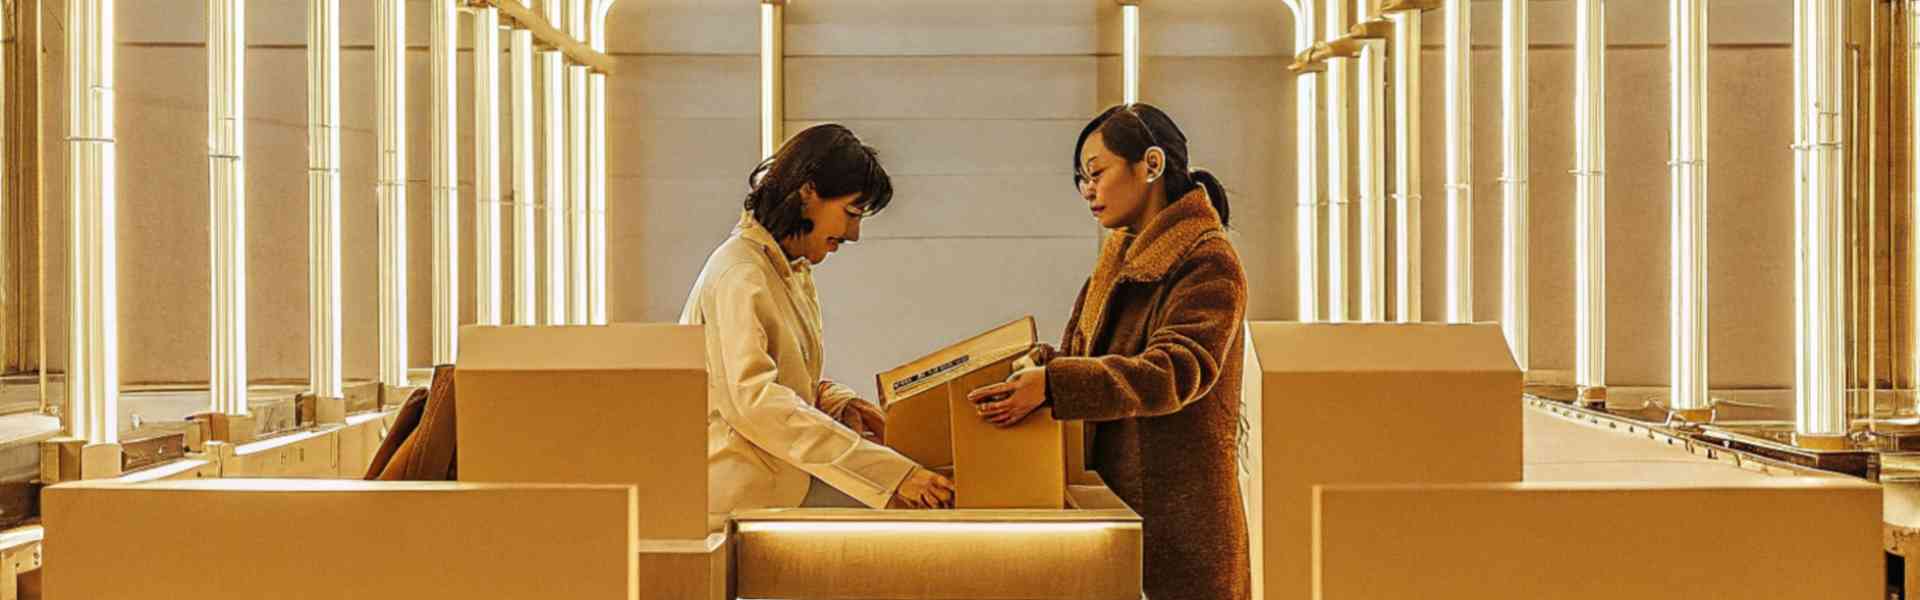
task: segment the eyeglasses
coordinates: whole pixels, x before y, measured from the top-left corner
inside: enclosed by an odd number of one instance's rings
[[[867,206],[860,206],[850,203],[843,208],[847,214],[857,219],[870,218],[879,212]]]

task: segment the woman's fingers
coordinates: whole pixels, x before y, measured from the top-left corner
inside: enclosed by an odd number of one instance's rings
[[[986,386],[976,389],[969,393],[968,398],[969,402],[979,403],[984,399],[1005,394],[1013,391],[1013,386],[1009,383],[1000,383]]]

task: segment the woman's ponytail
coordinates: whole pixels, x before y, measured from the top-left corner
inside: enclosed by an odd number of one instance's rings
[[[1218,214],[1223,227],[1229,226],[1230,206],[1227,191],[1222,183],[1216,175],[1204,169],[1193,169],[1189,175],[1192,182],[1205,190],[1212,205]]]

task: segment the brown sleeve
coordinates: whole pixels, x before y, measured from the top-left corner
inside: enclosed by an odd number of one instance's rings
[[[1139,354],[1056,358],[1047,365],[1048,393],[1056,419],[1105,420],[1171,414],[1208,394],[1219,379],[1221,364],[1241,330],[1246,301],[1243,275],[1229,252],[1210,251],[1203,247],[1164,280],[1171,287],[1163,317],[1150,334],[1143,351]]]

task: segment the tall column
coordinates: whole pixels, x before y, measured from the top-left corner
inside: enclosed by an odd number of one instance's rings
[[[342,345],[340,143],[340,0],[309,0],[308,44],[309,196],[310,385],[312,394],[325,398],[343,398]]]
[[[377,0],[377,25],[376,62],[378,73],[378,131],[380,231],[380,347],[379,358],[381,383],[391,386],[408,385],[407,242],[406,196],[406,112],[405,2],[401,0]]]
[[[1347,148],[1349,107],[1346,93],[1349,85],[1351,64],[1347,58],[1326,58],[1327,164],[1328,215],[1327,238],[1327,278],[1328,296],[1327,319],[1332,322],[1348,321],[1346,279],[1348,265],[1346,249],[1347,214],[1351,206],[1349,199],[1349,160]],[[1341,0],[1331,0],[1326,5],[1325,37],[1328,41],[1338,38],[1347,31],[1349,5]]]
[[[1843,348],[1845,341],[1844,318],[1844,190],[1843,186],[1845,109],[1842,100],[1846,6],[1841,0],[1796,0],[1795,70],[1796,184],[1796,309],[1796,442],[1804,446],[1830,448],[1843,446],[1850,424],[1845,400]]]
[[[474,46],[474,98],[475,158],[474,181],[475,190],[476,322],[482,325],[502,325],[502,272],[500,162],[501,141],[500,128],[500,36],[498,8],[489,7],[475,9],[473,22]]]
[[[569,269],[569,305],[567,322],[578,326],[589,322],[589,255],[588,126],[590,105],[587,88],[588,68],[581,65],[568,65],[568,96],[569,100],[567,138],[569,145],[568,165],[570,178],[567,212],[570,224],[568,257]],[[567,31],[573,39],[586,41],[589,0],[569,0]]]
[[[1363,45],[1355,62],[1357,69],[1356,101],[1357,107],[1357,146],[1359,234],[1358,238],[1359,320],[1369,322],[1385,321],[1386,185],[1385,107],[1386,97],[1385,83],[1384,42],[1380,39],[1361,39]],[[1376,0],[1354,0],[1358,22],[1367,25],[1379,16]]]
[[[1672,148],[1672,191],[1671,380],[1672,410],[1681,417],[1700,422],[1711,417],[1709,399],[1707,325],[1707,112],[1707,0],[1672,0],[1670,19]]]
[[[1295,114],[1297,195],[1296,217],[1297,319],[1302,322],[1314,322],[1320,320],[1318,269],[1319,194],[1318,189],[1318,120],[1317,116],[1320,76],[1312,71],[1298,73],[1295,86],[1296,96]],[[1292,11],[1295,39],[1295,56],[1302,56],[1311,51],[1318,22],[1313,13],[1312,0],[1288,0],[1284,3]]]
[[[68,92],[71,109],[68,115],[69,184],[71,219],[69,319],[71,323],[67,388],[69,433],[92,443],[117,443],[118,358],[117,319],[116,168],[114,85],[115,3],[111,0],[71,0],[67,5]]]
[[[563,325],[568,323],[570,305],[567,294],[571,284],[568,260],[570,224],[567,213],[570,200],[568,186],[571,174],[567,162],[568,140],[567,104],[566,91],[567,69],[563,55],[557,50],[543,50],[540,54],[543,85],[543,134],[545,142],[545,199],[547,231],[546,256],[546,317],[544,323],[548,325]],[[563,7],[567,0],[546,0],[543,4],[545,20],[557,26],[564,23]]]
[[[1530,273],[1530,190],[1529,183],[1530,155],[1529,45],[1527,0],[1502,0],[1502,80],[1503,152],[1502,309],[1501,322],[1514,359],[1523,373],[1530,368]]]
[[[1576,35],[1575,157],[1576,197],[1576,274],[1576,348],[1575,379],[1585,403],[1603,403],[1605,398],[1606,271],[1605,252],[1605,25],[1603,0],[1576,0]]]
[[[1123,103],[1130,104],[1140,102],[1141,94],[1141,69],[1142,61],[1140,0],[1120,0],[1122,17],[1123,54],[1122,58],[1123,76]]]
[[[589,135],[590,172],[588,181],[589,191],[589,273],[588,323],[595,325],[608,324],[607,297],[607,194],[609,177],[606,134],[608,117],[607,100],[607,77],[605,73],[589,73],[588,90],[590,100],[591,124]],[[596,0],[590,29],[592,47],[599,52],[606,52],[606,17],[616,0]]]
[[[509,55],[511,67],[512,175],[515,237],[513,254],[514,282],[514,302],[513,325],[534,325],[538,323],[538,254],[536,218],[538,192],[535,174],[534,127],[534,55],[531,32],[524,29],[512,29],[509,34]]]
[[[430,7],[430,74],[432,113],[432,171],[434,239],[433,250],[433,365],[452,364],[456,358],[459,311],[459,225],[457,147],[457,53],[460,0],[432,0]]]
[[[761,0],[761,37],[760,59],[761,79],[761,153],[763,157],[772,157],[784,140],[785,99],[784,88],[784,6],[786,0]]]
[[[246,231],[244,147],[245,101],[245,0],[208,0],[208,143],[210,195],[210,270],[211,280],[210,375],[210,409],[215,412],[233,415],[247,415],[247,376]]]
[[[1446,323],[1464,323],[1473,321],[1472,222],[1472,140],[1470,0],[1447,0],[1444,4],[1445,85],[1446,187],[1447,196],[1446,235]]]
[[[1404,323],[1422,321],[1422,279],[1421,224],[1422,220],[1421,109],[1422,14],[1416,10],[1391,14],[1394,25],[1393,49],[1395,136],[1395,212],[1396,216],[1395,313],[1398,321]]]

